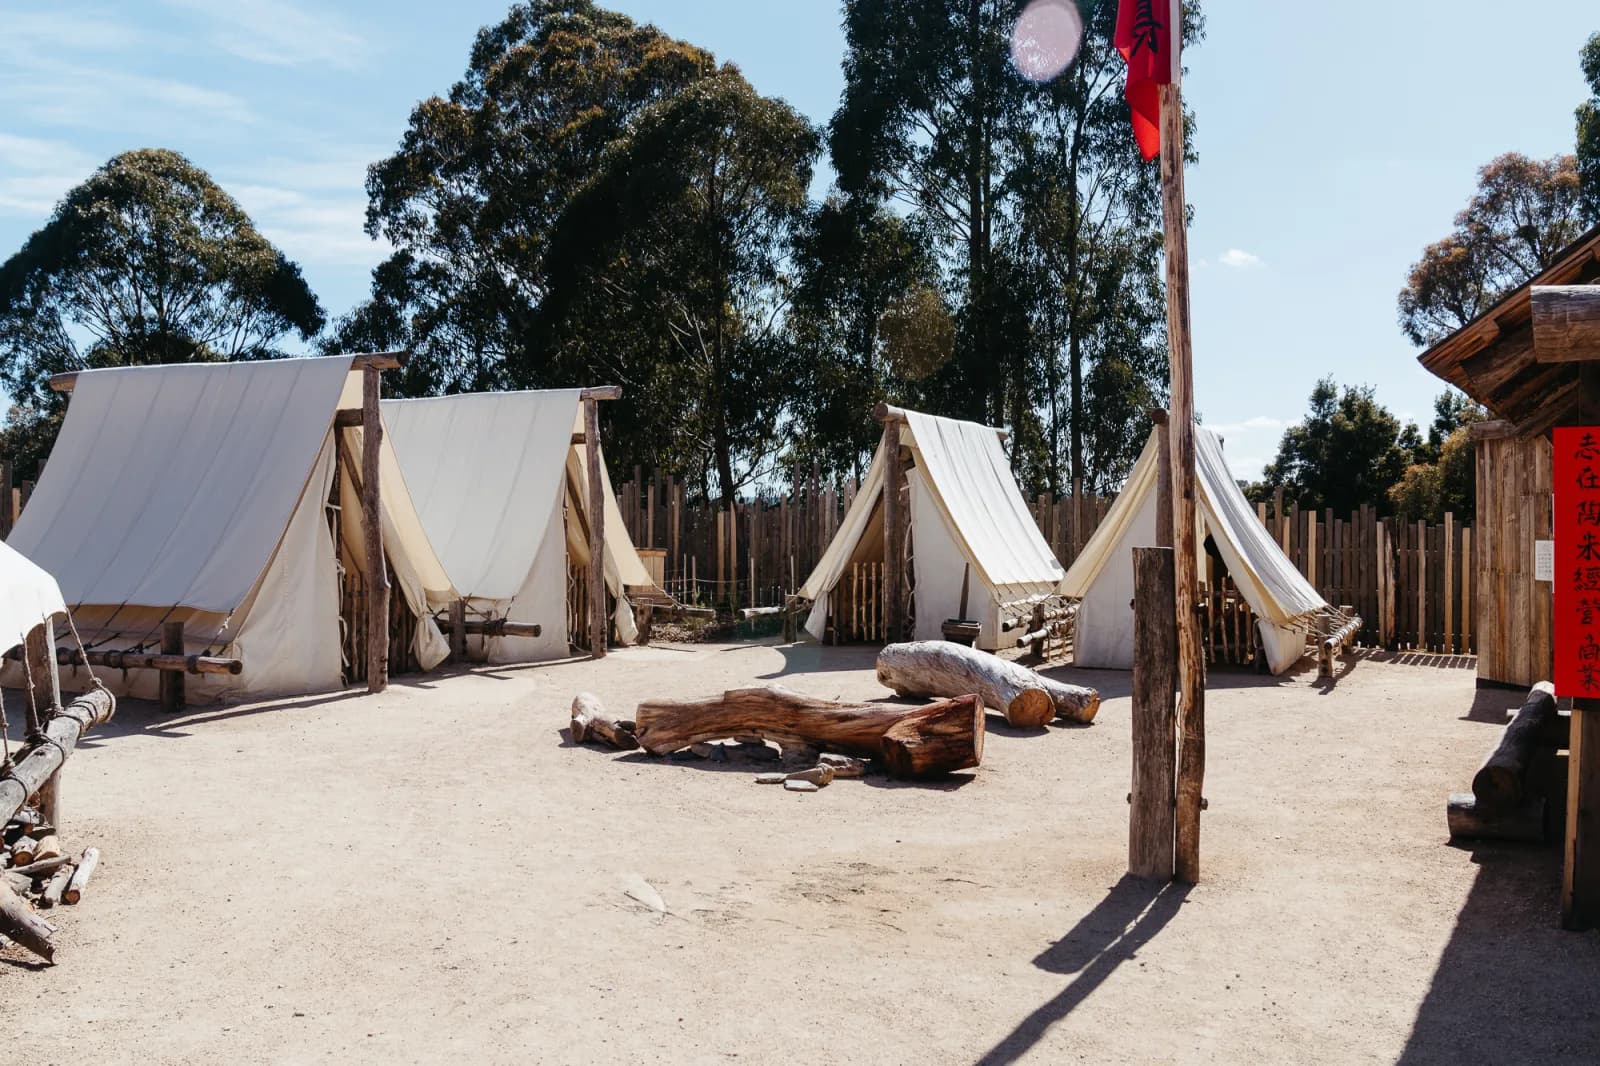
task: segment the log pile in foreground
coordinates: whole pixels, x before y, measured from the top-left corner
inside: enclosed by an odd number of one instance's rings
[[[982,651],[942,641],[921,641],[888,645],[879,653],[876,670],[879,681],[902,696],[949,696],[975,692],[985,705],[1003,713],[1011,726],[1021,728],[1041,728],[1056,717],[1084,725],[1094,720],[1101,700],[1096,690],[1054,681],[1029,668]]]
[[[111,718],[116,705],[109,691],[98,689],[75,699],[44,722],[44,738],[14,754],[15,764],[0,773],[0,891],[0,942],[8,940],[45,960],[54,962],[54,925],[38,912],[62,903],[77,904],[85,892],[100,856],[96,848],[86,848],[75,861],[64,846],[58,827],[50,822],[59,806],[46,803],[45,792],[84,733]]]

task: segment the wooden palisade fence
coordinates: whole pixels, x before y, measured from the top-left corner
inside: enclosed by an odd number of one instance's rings
[[[1357,640],[1363,645],[1437,654],[1475,654],[1477,625],[1473,529],[1448,515],[1437,525],[1379,517],[1370,505],[1343,517],[1284,504],[1280,499],[1257,505],[1257,516],[1297,567],[1332,606],[1352,605],[1365,622]],[[786,494],[723,506],[687,500],[683,484],[659,477],[645,478],[636,467],[632,479],[617,485],[620,511],[636,546],[664,550],[664,581],[667,591],[685,602],[734,608],[780,605],[807,577],[833,537],[859,486],[854,480],[832,487],[813,476]],[[1071,565],[1115,500],[1115,496],[1038,496],[1029,506],[1043,534],[1063,566]],[[13,482],[8,462],[0,467],[0,537],[8,534],[33,485]],[[1231,643],[1249,620],[1230,614],[1210,621]],[[882,621],[867,614],[851,625],[865,638],[878,631]],[[1218,611],[1235,610],[1229,584],[1219,576]],[[876,574],[861,574],[863,584],[880,580]]]

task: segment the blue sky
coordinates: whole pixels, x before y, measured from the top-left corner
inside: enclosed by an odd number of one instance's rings
[[[1503,0],[1367,0],[1311,5],[1272,0],[1210,0],[1207,41],[1188,55],[1187,99],[1197,113],[1200,165],[1189,172],[1197,403],[1207,424],[1225,432],[1237,474],[1254,477],[1322,374],[1376,386],[1379,398],[1399,414],[1426,421],[1440,384],[1422,371],[1395,323],[1394,296],[1423,245],[1444,235],[1472,190],[1476,168],[1507,149],[1543,157],[1573,149],[1573,108],[1585,97],[1576,51],[1600,23],[1595,0],[1543,0],[1536,14]],[[48,217],[56,198],[116,151],[153,145],[177,149],[205,168],[245,205],[269,237],[302,266],[331,315],[341,314],[365,295],[369,268],[386,253],[362,234],[364,167],[393,149],[418,98],[444,91],[461,74],[474,31],[504,15],[507,0],[121,0],[0,0],[0,257],[7,256]],[[840,92],[841,20],[836,0],[613,0],[612,6],[735,61],[762,92],[784,97],[817,122],[830,116]]]

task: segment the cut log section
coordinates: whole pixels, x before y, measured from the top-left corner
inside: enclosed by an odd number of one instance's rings
[[[1511,811],[1503,813],[1486,813],[1472,793],[1453,793],[1447,801],[1447,822],[1451,840],[1493,840],[1541,843],[1548,839],[1547,802],[1544,798],[1530,799]]]
[[[967,699],[964,715],[943,703],[917,708],[880,704],[847,704],[804,695],[775,685],[726,691],[718,697],[700,700],[649,700],[640,704],[636,713],[638,742],[650,753],[662,756],[702,742],[729,737],[753,737],[775,742],[787,750],[809,748],[864,758],[882,758],[896,776],[929,777],[980,765],[983,741],[981,710],[975,697]],[[903,726],[891,740],[887,735],[898,726]]]
[[[97,866],[99,855],[98,848],[90,847],[85,849],[76,869],[62,894],[62,901],[72,906],[78,903]]]
[[[1058,716],[1073,722],[1090,723],[1098,711],[1100,696],[1095,690],[1053,681],[1023,666],[974,649],[939,641],[923,641],[885,646],[877,658],[877,676],[880,682],[903,696],[955,696],[975,692],[985,705],[1002,712],[1014,728],[1039,728]]]
[[[0,881],[0,932],[41,958],[53,962],[54,949],[50,939],[51,929],[34,911],[30,904],[15,892],[4,881]]]
[[[639,747],[639,742],[632,731],[616,720],[607,715],[599,698],[592,693],[582,692],[574,698],[571,708],[571,736],[574,743],[582,743],[588,740],[600,740],[619,750],[632,750]]]
[[[1474,777],[1472,787],[1478,809],[1488,816],[1506,814],[1516,809],[1522,802],[1526,774],[1541,735],[1550,729],[1553,721],[1558,717],[1554,687],[1549,681],[1541,681],[1533,687],[1521,708],[1502,733],[1499,743],[1486,759]]]
[[[42,904],[47,907],[53,907],[61,902],[62,895],[66,888],[73,873],[73,867],[64,864],[56,870],[50,879],[41,897]]]

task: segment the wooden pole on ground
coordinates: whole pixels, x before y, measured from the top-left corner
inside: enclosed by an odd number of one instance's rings
[[[161,671],[159,675],[159,691],[162,711],[175,714],[185,706],[185,684],[183,672]],[[185,624],[182,620],[163,622],[161,648],[162,654],[183,656],[185,650],[184,637]]]
[[[608,621],[605,608],[606,594],[604,571],[605,515],[605,495],[601,465],[598,401],[621,398],[621,386],[584,389],[581,395],[584,410],[585,440],[589,495],[588,505],[590,562],[589,567],[589,627],[591,658],[605,658]]]
[[[389,587],[382,530],[381,499],[381,449],[383,433],[380,409],[380,370],[376,365],[362,368],[363,380],[362,433],[363,442],[361,495],[364,539],[367,628],[366,652],[369,693],[380,693],[387,688],[389,656]]]
[[[1171,547],[1133,548],[1135,592],[1134,660],[1132,706],[1133,765],[1130,801],[1129,874],[1164,882],[1172,880],[1174,873],[1175,787],[1177,752],[1175,725],[1177,619],[1168,606],[1173,602],[1174,561]]]
[[[1188,282],[1187,216],[1184,189],[1184,124],[1181,91],[1177,84],[1160,85],[1161,119],[1161,168],[1170,373],[1170,443],[1174,533],[1173,539],[1182,741],[1176,783],[1176,877],[1186,883],[1197,883],[1200,875],[1200,828],[1205,754],[1203,650],[1194,608],[1198,601],[1194,406]]]
[[[883,489],[885,586],[887,632],[884,643],[893,643],[903,639],[903,591],[904,587],[903,552],[905,518],[900,503],[900,487],[904,474],[900,451],[900,420],[889,419],[884,422],[884,447],[886,459],[886,476]]]

